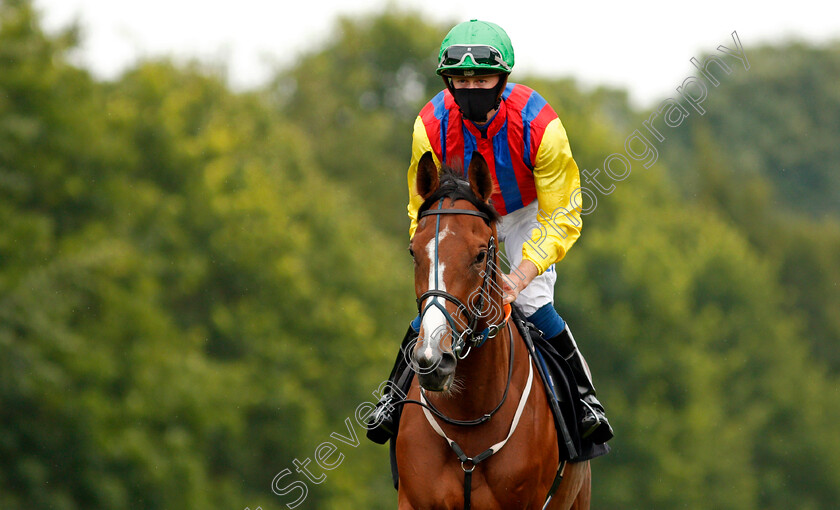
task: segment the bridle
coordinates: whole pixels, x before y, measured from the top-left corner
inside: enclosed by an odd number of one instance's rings
[[[435,272],[434,284],[435,288],[427,290],[417,300],[418,309],[421,318],[433,306],[439,309],[454,332],[458,332],[458,337],[452,341],[452,350],[459,359],[465,359],[473,347],[480,347],[487,339],[495,337],[503,327],[507,326],[510,343],[509,363],[507,381],[502,399],[493,410],[474,420],[457,420],[447,417],[425,398],[425,390],[420,387],[420,401],[406,399],[395,403],[395,405],[410,403],[419,405],[432,429],[444,439],[459,459],[464,475],[464,509],[470,509],[472,474],[478,464],[489,458],[500,450],[511,437],[516,429],[531,390],[533,378],[533,365],[529,355],[528,364],[529,372],[527,381],[514,415],[507,437],[491,446],[479,454],[472,457],[467,456],[463,450],[453,439],[449,438],[432,416],[432,413],[445,422],[453,425],[468,426],[478,425],[488,421],[503,405],[510,389],[514,365],[514,339],[510,323],[510,307],[500,323],[490,325],[481,332],[475,333],[479,321],[484,315],[484,297],[490,281],[495,282],[496,272],[496,246],[495,237],[491,235],[488,241],[483,278],[479,291],[477,308],[479,313],[472,314],[467,306],[455,296],[436,287],[438,283],[440,218],[445,214],[470,215],[480,217],[489,225],[491,220],[488,215],[479,211],[467,209],[442,209],[445,198],[441,198],[437,209],[425,210],[419,214],[418,221],[427,216],[436,216],[436,223],[433,267]],[[560,461],[555,477],[543,505],[543,510],[547,508],[563,477],[566,461]],[[467,327],[460,331],[458,321],[446,310],[445,303],[440,303],[439,298],[455,304],[460,312],[468,321]],[[431,297],[429,304],[423,309],[423,302]],[[467,350],[461,355],[465,345]]]
[[[507,326],[510,342],[510,354],[506,386],[502,398],[495,408],[476,419],[468,420],[456,420],[445,415],[423,397],[426,390],[421,389],[421,401],[405,399],[394,403],[395,406],[408,403],[417,404],[429,411],[447,423],[460,426],[475,426],[490,420],[505,402],[510,388],[514,365],[514,351],[513,336],[510,324],[510,309],[509,304],[504,319],[499,323],[489,326],[476,335],[475,330],[484,312],[484,296],[490,281],[495,279],[496,270],[495,257],[496,250],[495,237],[491,236],[488,242],[488,250],[482,283],[479,289],[478,304],[479,313],[471,314],[468,307],[457,297],[445,291],[436,288],[439,275],[435,274],[435,288],[427,290],[417,300],[421,318],[433,306],[440,309],[453,331],[458,332],[458,338],[452,342],[452,351],[461,359],[465,359],[473,346],[480,347],[487,339],[495,337],[503,327]],[[436,216],[435,247],[433,265],[437,273],[438,263],[438,242],[440,230],[440,216],[447,214],[470,215],[479,217],[489,224],[490,220],[488,215],[480,211],[465,209],[443,209],[443,197],[437,209],[430,209],[419,213],[418,220],[427,216]],[[445,304],[438,301],[439,298],[454,303],[462,314],[468,318],[468,326],[460,331],[458,322],[446,309]],[[422,309],[422,303],[429,297],[433,298],[426,307]],[[465,345],[468,351],[460,355]]]
[[[487,244],[487,251],[482,283],[478,291],[476,313],[471,313],[470,308],[455,296],[443,290],[437,289],[439,256],[438,243],[440,227],[440,217],[447,214],[470,215],[479,217],[489,224],[490,220],[488,215],[479,211],[467,209],[442,209],[444,200],[442,198],[437,209],[431,209],[421,212],[418,217],[418,221],[427,216],[436,216],[436,224],[434,258],[432,265],[436,274],[434,279],[435,287],[424,292],[417,300],[418,311],[421,319],[430,308],[435,307],[443,314],[453,331],[459,333],[452,343],[452,351],[460,359],[465,359],[473,347],[480,347],[487,340],[496,336],[500,330],[509,320],[509,311],[501,322],[489,326],[480,332],[476,332],[479,320],[485,316],[484,299],[489,282],[495,282],[497,267],[495,261],[497,248],[494,235],[490,237]],[[447,310],[445,304],[440,302],[438,298],[448,301],[456,305],[461,314],[468,319],[467,327],[461,330],[459,322]],[[429,297],[433,298],[424,308],[423,304]]]

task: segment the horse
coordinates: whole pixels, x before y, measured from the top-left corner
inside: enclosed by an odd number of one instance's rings
[[[462,173],[445,166],[439,172],[429,151],[419,161],[415,187],[424,201],[419,211],[417,228],[409,246],[415,268],[415,290],[421,317],[420,336],[407,353],[416,373],[406,400],[420,405],[404,406],[395,445],[398,474],[398,509],[556,509],[589,510],[591,493],[591,474],[589,462],[561,463],[556,430],[545,391],[540,391],[533,359],[517,328],[511,326],[509,305],[502,305],[504,294],[498,256],[496,223],[500,218],[490,202],[494,184],[485,160],[476,151],[471,158],[465,181]]]

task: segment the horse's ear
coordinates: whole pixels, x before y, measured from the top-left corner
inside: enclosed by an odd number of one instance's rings
[[[421,158],[418,164],[416,180],[416,186],[418,194],[425,200],[439,187],[439,177],[438,170],[434,162],[431,151],[427,151]]]
[[[468,170],[468,175],[470,186],[475,195],[485,202],[489,201],[493,193],[493,182],[486,162],[483,156],[478,152],[474,152],[472,156]]]

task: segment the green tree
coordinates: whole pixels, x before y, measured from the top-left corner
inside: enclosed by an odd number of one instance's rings
[[[166,63],[143,64],[113,84],[97,84],[63,57],[73,41],[45,36],[29,3],[3,4],[1,91],[9,100],[0,112],[2,155],[3,182],[0,290],[0,505],[4,508],[223,508],[279,504],[270,490],[272,478],[295,458],[304,458],[334,430],[344,431],[344,421],[384,377],[375,367],[392,357],[395,339],[411,316],[410,280],[393,278],[409,267],[407,260],[380,255],[404,250],[377,234],[359,201],[321,175],[306,137],[297,128],[272,115],[262,94],[231,94],[219,78],[198,67],[180,69]],[[347,453],[345,467],[330,474],[330,484],[312,487],[308,503],[317,506],[376,507],[375,495],[390,483],[370,475],[374,450],[365,446]],[[377,491],[364,490],[353,482],[358,475]]]
[[[662,186],[660,175],[634,174],[609,199],[620,212],[607,223],[600,221],[600,209],[591,217],[577,246],[558,269],[560,298],[557,306],[574,329],[580,345],[588,355],[600,394],[611,410],[617,432],[613,454],[594,462],[596,505],[611,508],[828,508],[837,497],[839,442],[824,434],[824,422],[837,416],[835,380],[826,375],[809,356],[797,316],[784,312],[786,304],[772,263],[762,259],[739,234],[708,208],[686,205]]]
[[[662,155],[686,198],[723,211],[727,220],[739,228],[755,247],[778,264],[784,293],[791,298],[789,307],[804,314],[805,328],[801,335],[809,341],[814,357],[827,364],[834,373],[840,373],[840,351],[835,347],[840,336],[840,321],[831,311],[840,307],[840,289],[837,268],[840,255],[840,216],[837,209],[840,181],[833,169],[840,160],[836,140],[840,132],[837,116],[830,114],[839,108],[834,84],[840,74],[840,48],[836,42],[821,47],[795,43],[782,46],[764,46],[747,50],[751,69],[721,76],[721,86],[709,90],[705,116],[688,119],[663,146]]]
[[[277,108],[304,130],[316,146],[316,160],[327,174],[350,186],[351,190],[369,198],[364,207],[378,216],[378,222],[388,232],[406,240],[408,217],[398,211],[405,211],[407,192],[406,173],[409,162],[412,126],[421,106],[443,87],[441,79],[435,75],[438,47],[447,29],[426,23],[418,14],[389,7],[382,13],[365,17],[342,17],[336,22],[332,36],[320,47],[303,56],[292,69],[280,71],[273,87]],[[394,213],[379,215],[383,209]]]
[[[279,508],[289,501],[270,492],[274,476],[346,427],[345,422],[387,374],[401,335],[414,313],[410,260],[405,254],[405,173],[413,116],[441,84],[432,72],[435,51],[445,29],[398,10],[338,21],[336,36],[304,56],[263,92],[233,93],[218,73],[196,64],[145,61],[111,83],[98,82],[66,61],[77,31],[45,35],[29,1],[0,2],[0,508]],[[775,181],[734,161],[721,135],[754,121],[748,112],[778,108],[751,97],[747,111],[720,113],[710,94],[708,115],[675,131],[670,155],[648,170],[636,169],[585,218],[584,235],[558,268],[558,308],[573,327],[618,432],[611,455],[593,462],[596,506],[607,508],[830,508],[838,498],[840,441],[829,433],[840,412],[834,366],[836,337],[837,223],[778,208]],[[572,80],[516,77],[539,90],[562,115],[580,168],[597,168],[646,117],[631,108],[621,90],[584,91]],[[344,461],[322,484],[309,484],[308,508],[393,508],[386,450],[365,441],[342,450]],[[802,64],[787,81],[811,72],[815,104],[830,105],[833,97],[822,80],[829,71]],[[745,160],[763,159],[764,137]],[[760,71],[770,83],[780,70]]]

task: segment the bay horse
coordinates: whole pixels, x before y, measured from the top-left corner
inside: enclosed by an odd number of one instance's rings
[[[425,201],[418,214],[418,225],[409,247],[415,263],[415,287],[421,318],[419,338],[408,353],[416,374],[406,400],[419,405],[404,405],[396,442],[396,458],[399,475],[398,497],[399,509],[559,509],[588,510],[590,506],[591,474],[588,461],[573,463],[559,462],[558,440],[546,393],[541,389],[534,362],[517,328],[511,326],[509,305],[503,306],[503,290],[499,263],[496,224],[500,216],[489,202],[494,184],[485,161],[476,151],[470,161],[467,180],[445,165],[440,174],[429,151],[419,161],[415,188]]]

